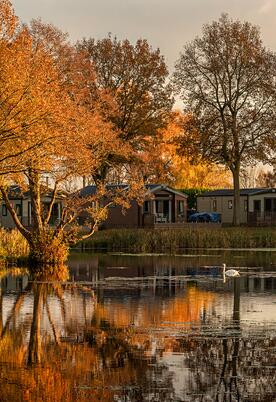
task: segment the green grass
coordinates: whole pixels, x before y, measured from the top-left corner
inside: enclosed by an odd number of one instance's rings
[[[276,228],[253,228],[241,227],[239,228],[194,228],[172,229],[153,230],[139,229],[116,229],[99,231],[91,238],[77,245],[78,249],[98,251],[102,250],[111,251],[128,251],[136,253],[175,252],[181,249],[194,248],[192,249],[201,248],[276,248]]]
[[[0,228],[0,259],[16,259],[22,257],[28,256],[29,250],[28,243],[18,230],[11,230],[11,231]]]

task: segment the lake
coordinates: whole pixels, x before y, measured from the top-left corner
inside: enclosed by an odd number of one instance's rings
[[[32,281],[25,272],[15,269],[1,273],[1,304],[0,381],[0,401],[152,401],[176,402],[185,401],[234,401],[263,402],[276,400],[276,251],[246,250],[199,250],[180,255],[74,254],[70,257],[68,271],[63,267],[59,276],[64,282],[49,274],[46,280]],[[221,265],[224,261],[229,268],[239,268],[241,276],[223,281]]]

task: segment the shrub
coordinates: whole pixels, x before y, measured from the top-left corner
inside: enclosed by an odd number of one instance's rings
[[[0,258],[17,258],[27,256],[29,252],[28,244],[26,240],[19,231],[15,229],[10,231],[0,228]]]

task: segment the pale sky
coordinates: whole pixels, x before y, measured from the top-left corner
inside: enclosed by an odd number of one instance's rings
[[[40,17],[45,22],[50,22],[69,34],[72,41],[86,37],[103,38],[110,32],[120,39],[127,38],[133,43],[139,38],[146,38],[154,48],[159,47],[172,71],[175,62],[184,44],[200,34],[202,25],[218,19],[222,12],[227,12],[231,17],[249,21],[260,26],[263,40],[265,45],[276,51],[276,0],[13,0],[15,11],[22,21],[27,22],[34,18]]]

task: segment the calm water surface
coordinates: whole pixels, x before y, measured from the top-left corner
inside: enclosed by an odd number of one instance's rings
[[[276,400],[276,251],[213,251],[173,256],[139,256],[115,254],[111,255],[74,254],[70,257],[68,274],[64,268],[60,276],[66,281],[58,281],[49,274],[47,280],[31,281],[27,274],[14,270],[2,274],[1,282],[0,401],[173,401],[226,401],[271,402]],[[221,265],[225,261],[229,267],[240,267],[241,278],[229,279],[223,284]]]

